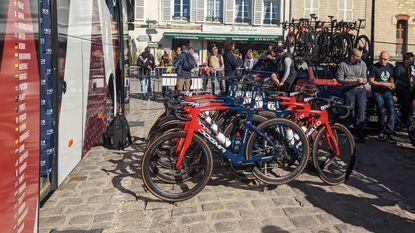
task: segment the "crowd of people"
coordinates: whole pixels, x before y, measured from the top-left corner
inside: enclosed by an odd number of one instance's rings
[[[367,101],[365,84],[370,83],[372,94],[376,103],[379,122],[379,140],[384,140],[390,143],[397,143],[394,138],[395,130],[395,113],[394,106],[396,99],[400,105],[402,127],[407,126],[415,96],[415,76],[414,53],[404,53],[402,62],[397,62],[394,67],[389,61],[390,57],[387,51],[382,51],[379,56],[379,61],[369,67],[361,58],[363,53],[357,49],[353,49],[350,57],[345,61],[340,63],[337,68],[336,79],[342,86],[341,91],[346,103],[354,108],[354,123],[356,142],[365,143],[365,137],[363,129],[365,122],[366,105]],[[199,64],[199,56],[192,47],[181,46],[176,48],[174,60],[170,49],[165,49],[159,65],[168,69],[174,69],[177,76],[177,90],[190,91],[192,77],[199,75],[214,76],[219,78],[237,76],[241,74],[240,70],[249,73],[259,61],[265,61],[269,64],[266,71],[270,74],[270,79],[276,88],[289,92],[295,88],[296,73],[294,57],[286,52],[282,46],[270,46],[266,52],[257,59],[253,50],[248,50],[244,57],[235,47],[235,42],[226,42],[224,48],[223,55],[219,53],[219,49],[214,45],[206,62]],[[147,70],[142,74],[147,74],[155,65],[153,57],[147,48],[139,57],[137,65]],[[225,95],[229,84],[225,78],[224,83],[219,81],[220,88]],[[148,86],[148,79],[142,79],[141,83],[144,95]]]
[[[394,67],[389,61],[390,59],[388,52],[384,51],[380,53],[378,62],[368,68],[364,61],[361,60],[362,54],[358,49],[353,49],[350,59],[339,64],[337,71],[336,77],[339,83],[343,86],[342,90],[347,104],[352,106],[355,112],[354,125],[356,129],[357,142],[364,143],[365,139],[363,128],[365,121],[365,116],[367,99],[365,85],[367,81],[370,85],[372,94],[376,103],[379,126],[379,140],[384,140],[395,145],[396,141],[393,135],[395,135],[395,112],[394,105],[396,96],[400,107],[402,127],[406,128],[409,122],[411,108],[415,97],[414,82],[415,82],[414,53],[407,53],[403,55],[403,62],[397,62]]]

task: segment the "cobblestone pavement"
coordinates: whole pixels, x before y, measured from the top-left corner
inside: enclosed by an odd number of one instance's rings
[[[161,104],[132,98],[129,118],[133,135],[138,138],[134,145],[124,151],[113,151],[98,147],[93,148],[40,210],[40,232],[45,233],[53,229],[63,230],[76,229],[104,229],[104,233],[123,232],[129,233],[152,232],[193,232],[197,233],[210,232],[415,232],[415,150],[404,144],[400,146],[394,146],[371,139],[364,145],[358,145],[358,158],[355,170],[350,180],[345,184],[334,186],[325,186],[311,169],[307,171],[297,180],[289,184],[276,187],[266,187],[256,184],[246,184],[225,173],[216,171],[205,189],[195,197],[187,201],[174,204],[162,203],[144,189],[139,173],[140,169],[139,162],[144,149],[144,142],[139,138],[144,138],[152,124],[163,109]]]

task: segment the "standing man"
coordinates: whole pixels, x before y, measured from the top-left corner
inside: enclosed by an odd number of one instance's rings
[[[208,60],[208,64],[210,68],[213,77],[211,80],[213,93],[215,93],[215,83],[218,82],[219,84],[220,92],[224,93],[223,86],[223,79],[222,81],[224,69],[223,59],[222,55],[218,53],[218,48],[214,46],[212,49],[212,53]]]
[[[154,68],[155,64],[154,56],[150,53],[150,48],[146,47],[144,51],[145,52],[142,52],[138,58],[137,62],[137,66],[140,67],[141,73],[140,78],[142,91],[143,95],[142,98],[148,100],[149,98],[148,94],[149,88],[151,91],[151,87],[148,85],[151,85],[151,78],[150,73],[151,75],[151,70]]]
[[[397,62],[394,70],[394,74],[396,89],[397,96],[401,107],[402,119],[403,126],[406,128],[408,121],[412,101],[414,97],[414,83],[415,79],[413,73],[412,75],[412,71],[414,60],[414,53],[407,53],[403,55],[403,62]]]
[[[389,54],[385,51],[381,51],[379,58],[379,62],[376,63],[371,67],[368,79],[372,89],[372,93],[374,97],[376,102],[380,133],[378,137],[379,140],[386,140],[390,143],[395,144],[396,142],[391,135],[395,134],[394,133],[394,109],[393,92],[395,88],[394,80],[393,75],[393,66],[389,62]],[[385,125],[385,116],[384,111],[386,108],[387,122]]]
[[[191,82],[191,70],[195,68],[196,64],[192,55],[190,54],[185,45],[184,45],[180,48],[182,49],[177,48],[176,51],[177,54],[174,66],[176,68],[177,74],[177,85],[178,91],[182,91],[184,86],[186,92],[190,92]]]
[[[243,65],[243,62],[240,57],[239,57],[234,53],[235,47],[235,43],[233,42],[226,42],[225,45],[225,52],[223,56],[224,62],[225,77],[233,77],[237,76],[237,74],[236,70]],[[225,85],[226,91],[225,89],[225,94],[227,94],[229,90],[230,82],[227,80],[225,80]]]
[[[355,115],[354,124],[356,130],[355,135],[357,138],[357,142],[364,143],[365,141],[363,129],[365,120],[366,102],[366,91],[364,86],[367,81],[367,67],[364,61],[361,60],[362,52],[356,48],[352,50],[351,55],[349,61],[341,62],[338,67],[336,76],[339,83],[343,85],[343,89],[345,93],[346,100],[346,104],[347,104],[353,107]]]

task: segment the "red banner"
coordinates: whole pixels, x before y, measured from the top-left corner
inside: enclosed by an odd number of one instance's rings
[[[34,33],[38,33],[37,16],[37,1],[33,1],[32,8],[29,0],[9,0],[7,12],[7,19],[0,19],[0,24],[6,23],[4,37],[0,37],[3,41],[2,56],[0,62],[0,143],[1,152],[0,157],[0,232],[37,232],[38,199],[39,189],[39,171],[40,121],[39,76]],[[4,7],[8,3],[2,3]]]

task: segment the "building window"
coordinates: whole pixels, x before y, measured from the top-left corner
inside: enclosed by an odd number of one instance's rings
[[[304,0],[304,17],[308,18],[309,16],[310,18],[310,14],[315,14],[316,17],[319,17],[319,0]]]
[[[398,20],[396,30],[396,56],[398,57],[402,57],[407,51],[407,43],[408,25],[408,21],[406,20]]]
[[[174,0],[174,10],[173,19],[175,20],[179,20],[188,21],[190,17],[190,0]]]
[[[206,21],[209,21],[222,22],[223,18],[223,0],[207,0],[207,14]]]
[[[353,0],[338,0],[338,18],[339,20],[348,21],[352,21],[353,19]]]
[[[281,5],[280,0],[264,0],[264,13],[263,24],[279,24],[280,22],[280,13]]]
[[[144,18],[144,0],[136,0],[135,3],[135,19],[138,20],[143,20]]]
[[[235,22],[238,23],[250,23],[251,21],[252,0],[236,0],[235,5],[236,10],[235,13]]]

